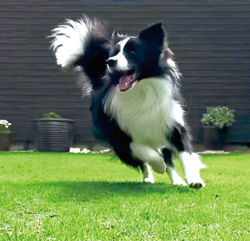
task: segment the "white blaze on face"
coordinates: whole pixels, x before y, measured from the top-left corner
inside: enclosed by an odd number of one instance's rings
[[[115,66],[115,70],[120,71],[125,71],[129,70],[128,62],[125,56],[124,55],[123,51],[124,47],[130,38],[127,38],[123,40],[118,43],[119,46],[120,44],[120,52],[116,55],[108,59],[109,60],[115,60],[117,61],[117,65]]]

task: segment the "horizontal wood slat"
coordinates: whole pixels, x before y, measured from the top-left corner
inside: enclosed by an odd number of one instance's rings
[[[172,12],[187,12],[192,9],[193,11],[214,12],[220,12],[229,11],[227,12],[233,11],[233,12],[237,11],[246,12],[250,10],[250,6],[246,3],[241,5],[230,5],[226,4],[222,5],[211,4],[205,5],[196,4],[192,5],[168,5],[164,4],[160,5],[154,4],[148,4],[142,3],[134,6],[129,2],[125,3],[121,6],[120,4],[98,4],[100,5],[91,4],[87,5],[86,2],[77,2],[80,4],[76,6],[73,2],[70,5],[66,6],[62,4],[56,6],[54,5],[47,5],[45,0],[43,5],[33,5],[32,3],[25,5],[1,5],[0,12],[5,12],[10,10],[10,6],[12,11],[27,12],[35,12],[33,11],[42,12],[56,12],[54,13],[63,12],[73,12],[77,11],[81,11],[86,10],[84,11],[95,13],[99,11],[112,13],[113,12],[120,12],[128,10],[132,12],[165,12],[165,13]],[[82,9],[78,8],[82,5]]]
[[[193,0],[170,0],[163,2],[165,1],[159,0],[148,0],[136,1],[130,0],[126,1],[120,0],[101,0],[97,1],[83,0],[56,0],[45,2],[47,1],[33,0],[9,0],[8,2],[2,1],[4,2],[0,2],[0,6],[4,6],[21,5],[27,6],[27,5],[31,4],[35,6],[49,6],[51,5],[56,6],[61,5],[59,6],[77,5],[82,6],[84,3],[84,6],[103,6],[105,2],[105,6],[113,5],[118,6],[130,5],[134,6],[149,5],[163,6],[184,5],[188,5],[192,6],[197,4],[201,6],[211,6],[209,5],[218,6],[238,5],[240,6],[244,5],[250,1],[248,0],[243,0],[239,1],[235,0],[225,0],[221,1],[205,0],[201,1]]]
[[[237,20],[249,18],[248,12],[237,11],[223,12],[207,12],[201,11],[191,12],[187,11],[179,12],[181,11],[175,12],[168,12],[166,15],[166,12],[153,12],[153,10],[150,14],[153,19],[164,19],[165,21],[169,21],[169,19],[174,19],[178,16],[179,19],[211,19],[211,18],[219,20],[220,19],[224,19],[237,18]],[[27,16],[26,12],[15,11],[7,12],[1,12],[0,19],[7,19],[11,18],[18,19],[27,19],[27,21],[31,19],[38,19],[36,18],[44,19],[45,15],[49,17],[49,21],[54,21],[54,19],[60,21],[67,18],[67,12],[65,8],[65,12],[59,12],[55,15],[54,12],[29,12],[29,15]],[[128,13],[119,9],[119,11],[113,12],[111,17],[109,13],[102,12],[100,11],[95,13],[100,17],[106,19],[122,19],[126,22],[128,18]],[[130,19],[134,19],[142,20],[140,19],[148,20],[148,16],[145,15],[144,12],[130,12]],[[78,9],[70,14],[69,18],[79,18],[83,16],[84,10],[82,9],[80,10]]]

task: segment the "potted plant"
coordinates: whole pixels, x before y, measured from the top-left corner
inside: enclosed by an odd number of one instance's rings
[[[41,151],[55,151],[68,152],[73,143],[74,129],[74,120],[70,119],[66,119],[59,116],[57,113],[53,112],[48,112],[50,113],[45,113],[43,118],[35,120],[36,124],[36,145],[38,150]]]
[[[205,114],[203,114],[203,119],[202,117],[201,121],[204,125],[204,140],[205,148],[208,149],[218,149],[222,148],[225,144],[228,134],[228,130],[230,126],[234,123],[234,110],[230,109],[229,107],[223,106],[219,106],[215,107],[208,107]]]
[[[10,147],[11,137],[11,133],[9,129],[11,124],[12,123],[10,123],[6,120],[0,120],[0,151],[8,151]]]

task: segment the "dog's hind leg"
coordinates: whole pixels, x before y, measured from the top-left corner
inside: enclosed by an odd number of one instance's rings
[[[137,168],[139,167],[141,169],[143,176],[143,181],[146,182],[150,183],[154,183],[154,178],[152,173],[150,169],[148,164],[142,161],[140,161],[132,156],[132,152],[128,144],[124,139],[122,143],[120,143],[120,140],[116,140],[113,144],[113,148],[116,154],[122,162],[126,163],[126,164],[134,167]]]
[[[164,148],[163,147],[162,152],[167,168],[166,166],[166,170],[170,177],[173,184],[176,185],[181,185],[186,186],[186,184],[182,178],[178,175],[174,168],[173,162],[172,159],[172,154],[170,150],[166,148]]]

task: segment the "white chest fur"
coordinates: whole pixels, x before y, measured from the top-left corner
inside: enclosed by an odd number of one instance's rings
[[[172,89],[171,82],[163,77],[156,77],[144,79],[139,82],[131,89],[125,92],[121,92],[115,88],[111,92],[106,99],[104,105],[105,111],[112,115],[117,121],[122,130],[130,135],[134,142],[145,144],[150,146],[155,149],[166,145],[166,133],[172,129],[175,117],[174,111],[176,104],[172,98]]]

